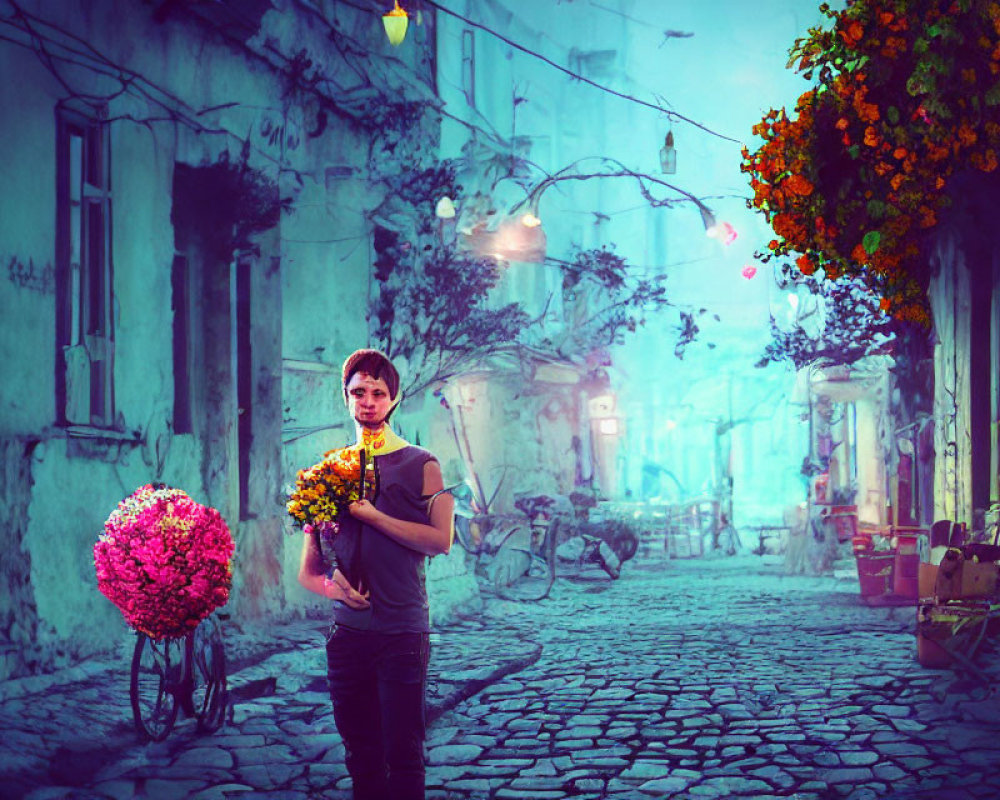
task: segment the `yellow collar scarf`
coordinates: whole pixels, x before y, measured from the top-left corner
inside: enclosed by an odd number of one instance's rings
[[[361,426],[357,443],[358,447],[364,447],[370,456],[384,455],[401,449],[408,446],[407,442],[397,435],[387,424],[383,424],[379,429],[375,430]]]

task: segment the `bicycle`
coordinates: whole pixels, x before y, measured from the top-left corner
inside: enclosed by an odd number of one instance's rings
[[[504,599],[526,601],[535,601],[545,599],[553,587],[556,575],[555,548],[561,522],[557,517],[551,520],[537,518],[527,526],[519,525],[512,528],[500,542],[491,565],[492,577],[495,592]]]
[[[622,523],[613,521],[574,525],[557,513],[551,520],[536,517],[528,528],[516,527],[502,540],[494,561],[493,578],[495,592],[505,599],[535,601],[543,599],[550,593],[557,575],[571,579],[585,579],[588,566],[598,566],[612,581],[620,577],[622,564],[635,556],[638,548],[638,537]]]
[[[197,729],[203,732],[214,732],[224,723],[228,703],[226,663],[220,621],[229,615],[215,614],[202,621],[197,628],[180,639],[153,639],[144,633],[138,632],[131,665],[130,696],[136,730],[143,739],[158,742],[164,740],[173,728],[179,709],[183,708],[186,716],[197,718]]]

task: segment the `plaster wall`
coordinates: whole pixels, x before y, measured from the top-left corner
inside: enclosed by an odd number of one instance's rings
[[[308,607],[295,582],[298,538],[287,536],[282,485],[301,463],[344,441],[343,427],[302,435],[302,427],[333,425],[343,419],[336,368],[346,352],[369,342],[365,310],[370,290],[368,228],[362,209],[372,206],[372,193],[358,177],[369,153],[365,139],[334,118],[323,136],[308,136],[317,121],[284,94],[286,86],[257,55],[264,41],[224,43],[183,12],[154,22],[146,5],[107,1],[77,7],[25,2],[25,10],[90,43],[105,59],[127,71],[142,90],[120,93],[117,79],[60,63],[62,83],[49,73],[29,47],[0,44],[0,71],[16,79],[0,83],[0,141],[6,152],[0,208],[0,310],[0,437],[9,489],[2,503],[12,538],[4,568],[12,589],[0,595],[0,676],[49,668],[117,646],[128,634],[118,611],[97,592],[91,548],[110,509],[137,486],[156,479],[176,486],[222,510],[238,543],[231,610],[244,620],[303,612]],[[115,95],[106,107],[111,145],[116,431],[56,428],[55,107],[61,100],[82,111],[80,101],[66,98],[68,85],[76,94]],[[234,331],[234,266],[214,263],[197,235],[178,243],[172,217],[175,162],[196,166],[241,158],[243,138],[249,139],[248,166],[273,180],[290,203],[277,228],[251,242],[242,263],[251,285],[249,373],[254,416],[247,490],[241,515],[238,477]],[[174,382],[171,265],[179,245],[190,258],[193,277],[194,432],[182,434],[172,431]],[[328,47],[323,30],[274,9],[263,18],[261,36]],[[455,608],[475,593],[446,591],[442,609]],[[426,73],[426,46],[407,59]],[[387,48],[381,33],[366,27],[372,46]],[[435,567],[432,574],[461,571],[457,555],[449,567]]]
[[[473,489],[490,504],[490,513],[515,513],[514,503],[520,496],[544,494],[569,496],[578,482],[581,457],[579,440],[589,437],[589,424],[576,380],[571,370],[567,370],[567,383],[531,380],[505,373],[483,373],[464,378],[449,388],[448,399],[465,463],[474,476]]]
[[[54,420],[55,383],[50,359],[55,347],[54,256],[52,232],[55,216],[55,145],[54,112],[51,97],[34,91],[33,87],[49,77],[29,53],[9,46],[0,48],[0,74],[21,76],[20,80],[0,80],[0,109],[17,109],[16,116],[4,112],[5,122],[0,127],[0,145],[8,156],[0,168],[5,189],[0,195],[0,312],[0,362],[3,366],[3,379],[0,383],[0,435],[24,435],[42,430]]]
[[[17,249],[8,257],[29,266],[28,273],[10,271],[0,283],[4,323],[0,329],[4,377],[0,384],[0,424],[6,441],[34,442],[25,461],[31,479],[12,501],[23,509],[19,557],[29,566],[31,592],[5,599],[15,605],[3,610],[17,619],[38,618],[37,635],[24,645],[20,664],[54,664],[113,645],[125,631],[118,612],[97,592],[91,549],[108,511],[135,486],[155,478],[185,487],[197,497],[200,489],[192,439],[166,437],[172,390],[171,344],[162,332],[170,329],[169,266],[173,248],[167,193],[173,161],[162,151],[170,149],[171,130],[160,131],[160,141],[142,127],[126,123],[111,124],[113,229],[116,410],[123,430],[109,439],[67,438],[55,423],[55,204],[55,108],[63,90],[30,51],[10,46],[0,49],[5,74],[19,75],[18,81],[4,81],[0,91],[0,107],[18,109],[16,123],[0,128],[8,158],[4,185],[13,189],[0,195],[0,240]]]

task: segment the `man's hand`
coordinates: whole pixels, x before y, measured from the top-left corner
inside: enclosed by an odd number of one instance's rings
[[[327,597],[344,602],[348,607],[358,610],[363,610],[370,607],[368,591],[362,594],[352,587],[347,579],[338,568],[331,578],[324,579]]]
[[[351,515],[363,522],[372,525],[378,517],[380,513],[372,503],[366,499],[362,499],[352,503],[347,507]]]

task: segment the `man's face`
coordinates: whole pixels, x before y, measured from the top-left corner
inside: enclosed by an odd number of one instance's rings
[[[373,378],[370,374],[363,372],[356,372],[350,379],[347,385],[348,407],[350,415],[360,424],[367,427],[377,427],[383,423],[393,404],[386,381],[381,378]]]

